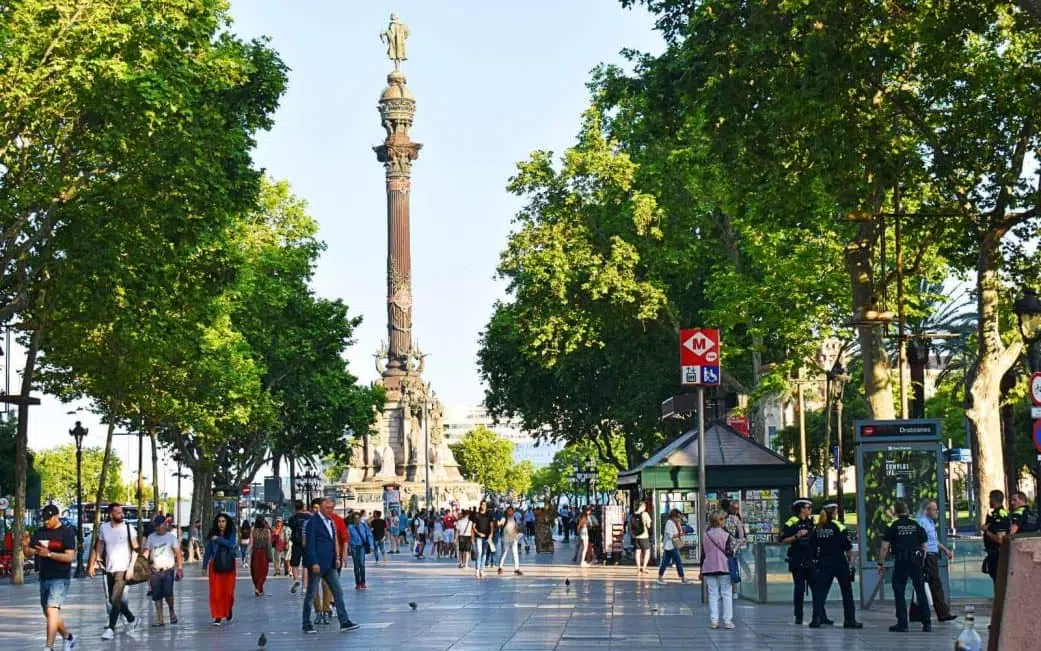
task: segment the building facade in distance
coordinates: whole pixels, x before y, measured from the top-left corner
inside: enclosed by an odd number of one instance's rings
[[[474,406],[450,405],[445,408],[445,414],[443,422],[445,442],[456,443],[469,431],[481,425],[514,443],[514,462],[520,462],[526,460],[531,461],[535,468],[549,465],[557,451],[564,447],[562,443],[538,442],[532,435],[521,428],[519,421],[514,419],[501,421],[497,424],[483,405]]]

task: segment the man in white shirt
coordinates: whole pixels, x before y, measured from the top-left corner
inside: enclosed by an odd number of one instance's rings
[[[112,502],[109,506],[109,522],[98,527],[99,531],[88,562],[88,576],[94,578],[97,561],[102,557],[109,595],[108,623],[102,634],[102,640],[111,640],[114,636],[114,628],[121,613],[126,619],[129,631],[136,630],[137,619],[130,610],[128,602],[124,595],[126,584],[125,574],[130,567],[132,553],[138,549],[137,542],[125,520],[121,504]]]
[[[418,515],[417,515],[414,521],[417,545],[415,557],[416,556],[418,560],[424,558],[423,552],[424,553],[426,542],[426,523],[425,512],[422,512]]]
[[[154,518],[155,530],[146,540],[144,554],[151,560],[152,574],[150,579],[151,595],[157,612],[157,627],[164,626],[162,602],[165,598],[168,607],[171,625],[178,622],[174,609],[174,582],[183,578],[183,560],[179,542],[174,534],[170,532],[164,516]]]

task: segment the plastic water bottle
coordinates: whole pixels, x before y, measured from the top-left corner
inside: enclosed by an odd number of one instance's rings
[[[981,651],[982,647],[982,640],[975,628],[974,614],[975,610],[974,606],[966,606],[964,620],[964,626],[962,631],[955,643],[955,651]]]

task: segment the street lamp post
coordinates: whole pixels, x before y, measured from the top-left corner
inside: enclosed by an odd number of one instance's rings
[[[82,556],[83,546],[83,537],[82,526],[83,522],[82,513],[82,481],[81,477],[82,459],[82,443],[89,430],[87,428],[83,428],[80,421],[76,421],[74,428],[69,430],[69,434],[74,438],[76,447],[77,500],[77,515],[76,566],[75,576],[78,578],[83,578]]]
[[[1032,374],[1041,372],[1041,302],[1036,291],[1030,288],[1025,288],[1020,298],[1015,301],[1013,310],[1016,315],[1021,336],[1026,348],[1027,363]],[[1037,456],[1036,481],[1035,494],[1041,491],[1041,452]]]
[[[177,472],[173,475],[177,478],[175,509],[175,520],[178,531],[178,535],[180,535],[182,524],[180,513],[182,496],[181,498],[181,480],[188,477],[187,473],[182,472],[182,458],[180,454],[175,454],[174,458],[177,464]]]

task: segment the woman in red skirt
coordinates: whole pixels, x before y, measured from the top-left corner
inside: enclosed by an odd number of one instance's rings
[[[268,573],[268,567],[270,560],[271,532],[264,517],[258,515],[255,520],[250,539],[250,570],[256,596],[264,596],[264,586]]]
[[[234,521],[228,514],[222,513],[216,516],[207,538],[203,563],[209,579],[209,603],[213,626],[219,626],[223,620],[227,623],[232,623],[236,574],[236,554],[237,544]]]

